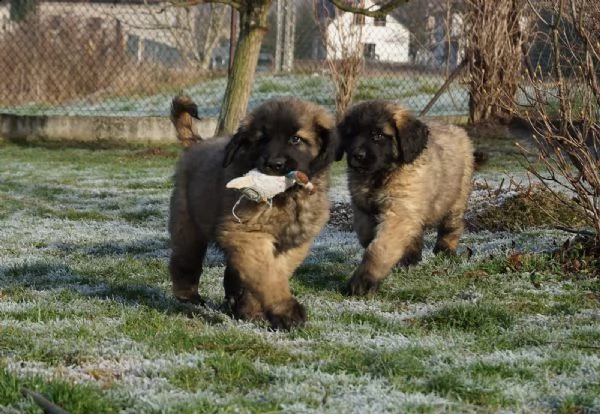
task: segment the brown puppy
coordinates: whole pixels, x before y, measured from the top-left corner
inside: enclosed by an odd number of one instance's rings
[[[286,329],[304,322],[306,318],[305,310],[290,293],[288,280],[306,256],[313,240],[328,220],[329,212],[328,188],[330,166],[334,159],[337,142],[334,117],[323,108],[312,103],[294,98],[281,98],[268,101],[257,108],[246,117],[233,137],[219,137],[200,141],[188,147],[178,163],[172,196],[169,227],[172,245],[170,268],[173,294],[182,301],[199,302],[198,285],[207,246],[214,241],[223,249],[226,256],[226,266],[224,278],[225,296],[234,316],[248,319],[267,318],[273,327]],[[297,185],[275,196],[270,203],[258,203],[242,196],[240,192],[226,188],[226,182],[255,168],[263,173],[280,176],[294,170],[301,171],[308,175],[314,187],[311,192]],[[189,141],[189,137],[194,135],[189,129],[189,109],[195,107],[184,97],[176,97],[173,102],[172,119],[180,139]]]
[[[423,232],[426,227],[437,227],[437,239],[434,252],[454,252],[464,228],[463,217],[470,192],[474,161],[472,144],[466,132],[459,127],[431,122],[422,122],[400,106],[387,101],[368,101],[356,105],[347,112],[338,126],[341,143],[336,159],[341,159],[345,151],[347,158],[349,187],[354,216],[354,228],[362,246],[366,249],[362,261],[348,283],[349,293],[361,295],[376,290],[379,284],[398,262],[406,266],[420,262],[423,245]]]

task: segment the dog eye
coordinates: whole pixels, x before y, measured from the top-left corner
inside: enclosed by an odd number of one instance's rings
[[[296,135],[293,136],[289,138],[289,143],[293,145],[297,145],[301,143],[303,141],[302,138]]]

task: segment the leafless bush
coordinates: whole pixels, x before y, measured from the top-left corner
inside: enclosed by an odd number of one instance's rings
[[[162,7],[155,7],[149,6],[141,10],[140,14],[144,14],[146,18],[140,20],[136,28],[149,32],[163,33],[163,37],[169,37],[176,46],[186,64],[199,67],[202,71],[209,71],[213,52],[221,40],[223,28],[228,20],[227,5],[214,3],[200,4],[193,6],[181,7],[181,2],[177,0],[171,0]]]
[[[467,48],[466,54],[468,70],[468,80],[470,94],[469,107],[469,121],[474,124],[496,118],[503,118],[513,103],[513,99],[523,72],[523,58],[527,52],[525,49],[529,43],[530,21],[525,17],[526,0],[517,0],[494,2],[483,0],[466,0],[465,5],[465,15],[464,19]]]
[[[116,33],[108,34],[103,30],[92,30],[74,18],[66,17],[57,21],[25,21],[3,36],[0,40],[0,55],[11,57],[0,61],[0,105],[5,106],[21,105],[34,102],[38,105],[56,105],[76,99],[84,99],[91,101],[109,96],[125,95],[133,93],[144,94],[154,92],[168,85],[171,89],[184,81],[189,81],[193,72],[182,73],[156,64],[137,64],[126,52],[123,40]]]
[[[353,93],[356,88],[359,79],[364,69],[363,46],[362,40],[363,34],[363,24],[355,24],[354,19],[362,20],[364,22],[365,16],[363,15],[342,12],[335,10],[330,17],[326,14],[327,10],[322,10],[317,2],[314,3],[316,17],[319,24],[320,33],[327,52],[326,64],[329,70],[329,74],[332,80],[335,92],[336,117],[340,119],[352,101]],[[335,18],[337,13],[342,13],[341,18]],[[326,15],[316,15],[318,10]]]
[[[328,59],[327,63],[330,69],[330,74],[333,80],[336,93],[335,99],[336,111],[336,118],[340,119],[352,101],[353,94],[362,71],[364,62],[361,56],[354,55],[339,59]]]
[[[22,102],[33,101],[45,103],[60,102],[94,92],[113,83],[119,72],[114,69],[125,64],[125,57],[121,49],[108,42],[101,32],[88,31],[80,28],[75,20],[62,20],[60,25],[54,25],[50,22],[36,22],[28,21],[21,24],[13,31],[6,34],[0,46],[0,54],[12,57],[9,65],[7,61],[0,71],[4,76],[1,82],[6,97]],[[7,102],[13,104],[18,102]]]
[[[524,89],[527,106],[519,108],[533,128],[537,154],[522,150],[530,155],[537,155],[536,162],[528,162],[528,170],[537,177],[556,195],[561,188],[574,193],[577,207],[589,226],[596,241],[596,246],[600,245],[600,206],[598,201],[600,194],[600,88],[598,81],[600,70],[600,45],[597,40],[600,34],[600,3],[587,0],[551,0],[543,2],[530,2],[530,6],[547,31],[541,34],[549,43],[553,58],[552,71],[546,74],[540,70],[530,74],[527,80],[530,87]]]

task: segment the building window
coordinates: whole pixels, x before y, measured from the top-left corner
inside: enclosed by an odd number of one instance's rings
[[[377,26],[386,26],[386,16],[379,16],[374,18],[374,25]]]
[[[376,45],[373,43],[365,43],[363,47],[363,54],[365,59],[369,60],[373,60],[377,58],[375,50],[376,50]]]
[[[356,25],[364,25],[365,23],[365,16],[361,14],[356,14],[356,12],[353,16],[353,23]]]

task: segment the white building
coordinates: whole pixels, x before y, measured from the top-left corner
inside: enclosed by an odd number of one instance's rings
[[[335,16],[327,26],[327,41],[326,47],[328,59],[339,59],[354,56],[359,54],[368,59],[397,63],[406,63],[410,61],[409,53],[410,35],[408,29],[397,20],[390,15],[379,18],[368,17],[363,15],[346,12],[337,12]],[[365,0],[362,7],[370,7],[374,5],[373,1]]]
[[[40,1],[36,9],[39,20],[38,24],[45,24],[49,31],[48,36],[56,36],[63,31],[76,25],[81,29],[102,37],[106,40],[114,41],[115,46],[125,49],[131,54],[136,56],[138,61],[153,60],[153,61],[176,62],[181,61],[183,52],[195,50],[193,19],[197,8],[191,8],[191,14],[184,8],[169,7],[169,3],[164,0],[122,0],[118,2],[92,2],[84,0],[61,1]],[[1,2],[0,7],[0,37],[18,27],[10,19],[10,3]],[[88,42],[93,42],[92,36]]]

